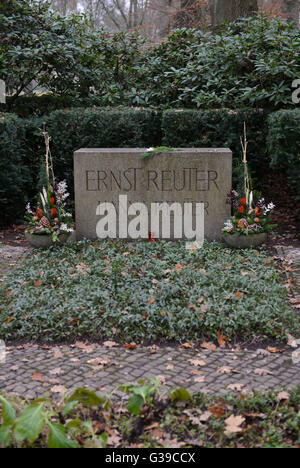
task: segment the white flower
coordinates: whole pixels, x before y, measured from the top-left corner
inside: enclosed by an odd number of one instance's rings
[[[26,206],[26,210],[29,214],[34,215],[34,213],[31,208],[30,204],[29,202]]]
[[[65,223],[63,223],[60,225],[60,229],[61,231],[70,232],[68,233],[73,232],[73,228],[69,228]]]
[[[231,232],[234,228],[234,227],[231,220],[227,220],[224,224],[224,226],[223,231],[226,232]]]
[[[155,150],[153,149],[155,148],[151,147],[147,149],[146,152],[151,152]]]

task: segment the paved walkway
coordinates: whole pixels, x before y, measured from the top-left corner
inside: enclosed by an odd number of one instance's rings
[[[149,377],[158,377],[162,384],[168,387],[178,387],[183,386],[191,392],[201,391],[207,393],[223,393],[231,390],[243,393],[253,390],[289,388],[300,384],[300,360],[293,362],[292,351],[277,354],[265,350],[251,351],[226,350],[206,351],[166,347],[154,350],[145,348],[129,350],[119,347],[110,348],[81,343],[75,345],[45,348],[34,345],[27,345],[19,347],[8,348],[5,364],[0,365],[0,388],[5,391],[32,397],[44,394],[58,397],[73,388],[80,387],[111,392],[117,386],[123,383]]]
[[[166,388],[184,386],[192,393],[198,391],[217,394],[232,391],[243,393],[253,390],[276,389],[287,389],[300,383],[300,346],[281,353],[276,349],[251,351],[247,350],[223,350],[219,348],[213,350],[164,347],[125,349],[110,342],[105,346],[94,344],[77,343],[70,346],[40,346],[28,343],[22,346],[8,347],[6,351],[5,362],[0,363],[0,390],[32,397],[44,395],[60,397],[67,391],[77,387],[84,387],[98,391],[110,392],[120,384],[144,378],[156,376]],[[287,264],[286,273],[290,282],[289,294],[294,306],[299,308],[300,298],[300,250],[294,248],[278,247],[278,256],[286,258]],[[0,247],[0,269],[5,274],[4,268],[12,267],[23,253],[20,247]]]

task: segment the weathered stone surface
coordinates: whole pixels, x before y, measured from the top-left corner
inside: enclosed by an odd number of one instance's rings
[[[230,215],[230,208],[226,203],[226,196],[231,188],[232,176],[232,152],[227,149],[182,149],[167,153],[163,153],[144,159],[140,156],[147,150],[143,149],[82,149],[74,153],[75,200],[76,204],[76,231],[77,239],[87,238],[96,239],[96,226],[101,216],[96,216],[96,210],[99,203],[107,202],[114,203],[118,213],[119,195],[128,195],[128,206],[135,202],[143,203],[150,209],[150,204],[166,202],[170,204],[176,202],[181,204],[182,208],[184,203],[204,203],[205,221],[205,237],[211,240],[220,239],[223,223]],[[160,233],[155,232],[153,237],[162,237]]]

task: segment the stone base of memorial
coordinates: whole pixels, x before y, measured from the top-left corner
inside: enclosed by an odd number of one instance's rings
[[[259,234],[242,235],[238,236],[229,234],[223,236],[223,239],[226,244],[233,248],[242,249],[257,247],[266,242],[267,240],[267,233],[257,233]]]
[[[52,235],[43,235],[29,234],[31,233],[25,231],[25,237],[32,247],[37,248],[45,249],[51,247],[49,246],[55,245],[59,246],[63,245],[69,240],[70,234],[62,234],[58,236],[58,240],[57,242],[53,242]]]

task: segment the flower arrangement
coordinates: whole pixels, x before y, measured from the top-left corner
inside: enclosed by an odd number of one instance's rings
[[[71,213],[68,212],[66,206],[69,195],[66,181],[57,182],[54,175],[53,164],[50,149],[50,138],[47,132],[43,129],[42,133],[45,139],[46,149],[46,170],[47,186],[43,187],[38,197],[37,205],[35,209],[31,209],[30,203],[27,204],[25,218],[26,232],[30,234],[39,235],[51,235],[53,243],[59,240],[59,235],[73,233],[73,222]],[[50,181],[50,172],[52,181]]]
[[[266,204],[265,199],[256,196],[256,193],[250,189],[250,181],[247,164],[247,148],[248,144],[246,132],[246,126],[244,123],[244,141],[241,137],[241,142],[243,153],[244,175],[244,193],[242,196],[232,189],[228,196],[227,203],[231,204],[233,211],[233,216],[225,222],[224,228],[221,231],[226,235],[247,235],[265,233],[271,232],[272,228],[275,226],[272,222],[272,213],[275,207],[273,203]]]
[[[253,201],[253,192],[250,192],[248,202],[245,197],[240,197],[238,193],[232,190],[229,195],[230,199],[227,201],[231,203],[234,210],[234,215],[229,219],[225,223],[223,230],[222,230],[224,234],[248,235],[252,234],[267,233],[271,231],[274,226],[272,223],[272,213],[275,207],[273,203],[266,204],[264,198],[260,198],[255,204]]]

